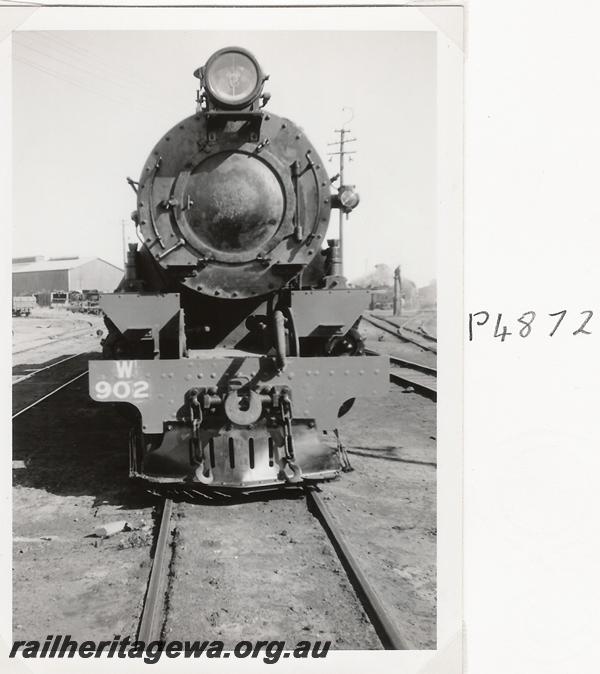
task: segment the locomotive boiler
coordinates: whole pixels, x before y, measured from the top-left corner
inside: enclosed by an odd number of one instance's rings
[[[315,148],[297,124],[264,109],[270,95],[262,91],[266,78],[253,54],[236,46],[216,52],[193,74],[200,79],[196,113],[172,127],[151,150],[136,187],[137,207],[133,215],[141,245],[129,245],[124,278],[115,293],[101,296],[107,331],[103,344],[103,360],[89,362],[90,396],[97,401],[130,403],[136,410],[130,437],[130,475],[147,481],[224,489],[271,487],[335,477],[344,465],[338,432],[339,418],[349,410],[356,398],[384,395],[388,386],[388,368],[384,357],[366,356],[356,325],[369,301],[368,291],[350,288],[342,274],[338,241],[326,237],[332,208],[348,212],[359,202],[356,192],[344,184],[335,189]]]

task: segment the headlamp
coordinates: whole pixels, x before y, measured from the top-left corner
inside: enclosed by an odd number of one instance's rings
[[[343,210],[348,213],[355,208],[358,204],[360,200],[359,194],[355,191],[354,186],[344,185],[340,187],[338,194],[339,201]]]
[[[264,81],[264,76],[256,60],[247,50],[237,47],[230,47],[219,50],[209,58],[204,70],[204,85],[209,96],[217,103],[224,107],[237,109],[245,107],[253,102],[260,95]]]

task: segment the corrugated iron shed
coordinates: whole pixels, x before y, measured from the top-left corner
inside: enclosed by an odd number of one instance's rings
[[[87,257],[66,257],[64,258],[46,259],[22,262],[14,259],[12,268],[13,296],[58,290],[65,291],[89,289],[96,289],[102,292],[111,292],[116,288],[123,276],[123,270],[101,258]]]

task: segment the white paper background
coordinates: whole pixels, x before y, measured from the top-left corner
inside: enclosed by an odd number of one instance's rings
[[[600,633],[598,513],[599,434],[595,384],[598,380],[600,327],[597,316],[588,324],[593,335],[572,337],[565,322],[554,338],[548,338],[543,314],[567,309],[571,318],[584,308],[596,310],[600,277],[600,94],[600,46],[597,35],[600,5],[592,0],[586,2],[474,0],[467,11],[465,179],[465,311],[503,312],[511,326],[523,311],[534,309],[540,320],[527,340],[515,334],[502,343],[491,337],[493,326],[465,348],[465,548],[465,584],[466,664],[468,671],[485,674],[597,672],[596,644]],[[357,671],[391,666],[386,657],[340,655],[320,664],[322,668]],[[112,19],[88,15],[93,28],[109,27]],[[10,498],[10,478],[5,475],[2,499],[7,509]],[[65,670],[67,662],[44,662],[46,670]],[[2,554],[3,579],[10,572],[10,559]],[[228,669],[232,661],[211,663],[210,669]],[[452,672],[451,667],[425,667],[422,671]],[[0,178],[7,185],[6,160],[2,162]],[[13,665],[21,671],[32,669],[32,662]],[[5,288],[11,282],[7,267],[2,271]],[[395,662],[394,672],[412,671]],[[4,381],[8,381],[8,363],[3,363]],[[209,667],[187,662],[187,668]],[[0,77],[7,77],[3,59]]]
[[[467,21],[465,200],[465,311],[498,310],[514,321],[526,309],[539,312],[530,338],[508,337],[504,343],[487,335],[466,347],[465,408],[465,614],[468,669],[477,674],[590,673],[599,669],[596,653],[600,628],[600,591],[598,527],[600,430],[598,425],[600,244],[600,45],[597,35],[600,11],[598,2],[472,2]],[[586,308],[597,311],[589,325],[593,335],[572,336],[575,315]],[[551,339],[546,314],[565,309],[571,314],[570,331],[565,323]]]
[[[302,662],[286,661],[285,671],[298,671],[308,666],[314,670],[356,672],[377,668],[387,671],[454,673],[460,669],[462,589],[461,555],[462,365],[461,325],[462,302],[462,10],[455,8],[439,9],[395,8],[363,9],[338,8],[243,10],[110,10],[25,9],[20,11],[19,30],[62,30],[66,29],[109,30],[143,29],[148,30],[299,30],[423,31],[437,33],[437,218],[436,226],[438,295],[440,306],[438,313],[441,329],[439,333],[440,402],[438,406],[438,560],[437,651],[331,652],[325,661]],[[66,667],[91,669],[99,666],[110,672],[117,667],[141,671],[147,666],[143,662],[127,660],[96,661],[26,660],[12,660],[9,665],[37,671],[61,671]],[[200,667],[211,671],[268,669],[262,661],[219,660],[169,660],[161,658],[159,669],[195,671]],[[381,104],[372,106],[373,124],[387,120],[391,133],[398,122],[394,111]],[[0,612],[0,634],[7,642],[10,638],[10,603],[7,599],[4,613]],[[10,597],[10,554],[8,546],[2,550],[5,572],[2,577],[6,598]],[[373,64],[389,73],[390,86],[394,86],[394,61]],[[7,470],[6,492],[10,495],[10,481]],[[385,166],[373,166],[373,171],[385,171]],[[10,430],[7,426],[5,437],[9,445]],[[390,212],[390,226],[393,227],[394,212]],[[3,536],[8,543],[10,536],[8,529]],[[4,523],[7,529],[11,520],[8,516]],[[340,106],[340,102],[332,100],[331,105]]]

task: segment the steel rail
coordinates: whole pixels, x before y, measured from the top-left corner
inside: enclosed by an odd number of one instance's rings
[[[67,386],[76,381],[82,377],[88,374],[87,368],[86,370],[58,387],[21,410],[12,415],[12,420],[13,420],[29,410],[36,406],[40,403],[53,395]]]
[[[94,326],[88,326],[88,327],[65,333],[60,333],[55,339],[39,338],[41,342],[25,348],[12,352],[13,356],[22,354],[35,349],[41,349],[46,347],[66,340],[72,338],[79,337],[90,330]]]
[[[88,351],[83,351],[76,354],[67,357],[63,359],[44,367],[36,369],[34,371],[22,376],[16,375],[12,376],[20,377],[12,382],[13,385],[32,377],[36,375],[41,372],[45,371],[70,360],[79,356],[92,353]]]
[[[390,362],[395,365],[412,369],[434,377],[437,377],[437,369],[423,364],[401,358],[391,355],[389,355]],[[385,355],[369,349],[365,349],[365,354],[377,356]]]
[[[437,389],[427,385],[425,382],[419,382],[401,375],[392,369],[389,375],[390,381],[395,384],[400,386],[413,388],[415,392],[428,398],[434,402],[437,402]],[[389,358],[391,364],[417,371],[432,377],[437,377],[437,370],[427,366],[390,355]],[[368,355],[383,355],[366,348],[365,353]]]
[[[377,315],[373,315],[376,319],[384,321],[389,324],[398,328],[403,331],[407,331],[420,336],[424,338],[437,343],[437,337],[433,336],[420,326],[418,328],[414,328],[410,327],[405,324],[403,325],[395,321],[388,317]]]
[[[433,346],[428,345],[414,339],[403,333],[401,328],[397,327],[393,328],[381,319],[363,314],[361,318],[379,329],[389,333],[395,336],[399,339],[405,342],[411,343],[426,351],[437,353],[437,349]]]
[[[146,643],[160,639],[162,626],[159,621],[163,609],[165,585],[168,563],[168,554],[170,525],[173,501],[168,498],[164,500],[159,532],[156,545],[141,617],[139,625],[137,639]]]
[[[409,388],[413,388],[416,393],[428,398],[434,402],[437,402],[437,390],[422,382],[418,382],[407,378],[391,370],[389,374],[390,382],[394,383],[394,384]]]
[[[347,543],[340,529],[334,520],[332,515],[322,498],[314,489],[306,489],[308,505],[319,520],[327,534],[340,559],[375,629],[382,644],[386,650],[410,650],[410,646],[390,618],[380,599],[358,564]]]
[[[374,326],[395,336],[404,341],[410,341],[401,335],[399,329],[393,329],[384,324],[380,323],[379,319],[374,319],[373,317],[363,314],[361,317],[361,319],[366,321]]]
[[[392,364],[402,367],[406,367],[430,376],[437,377],[437,369],[418,363],[390,355],[389,357]]]

